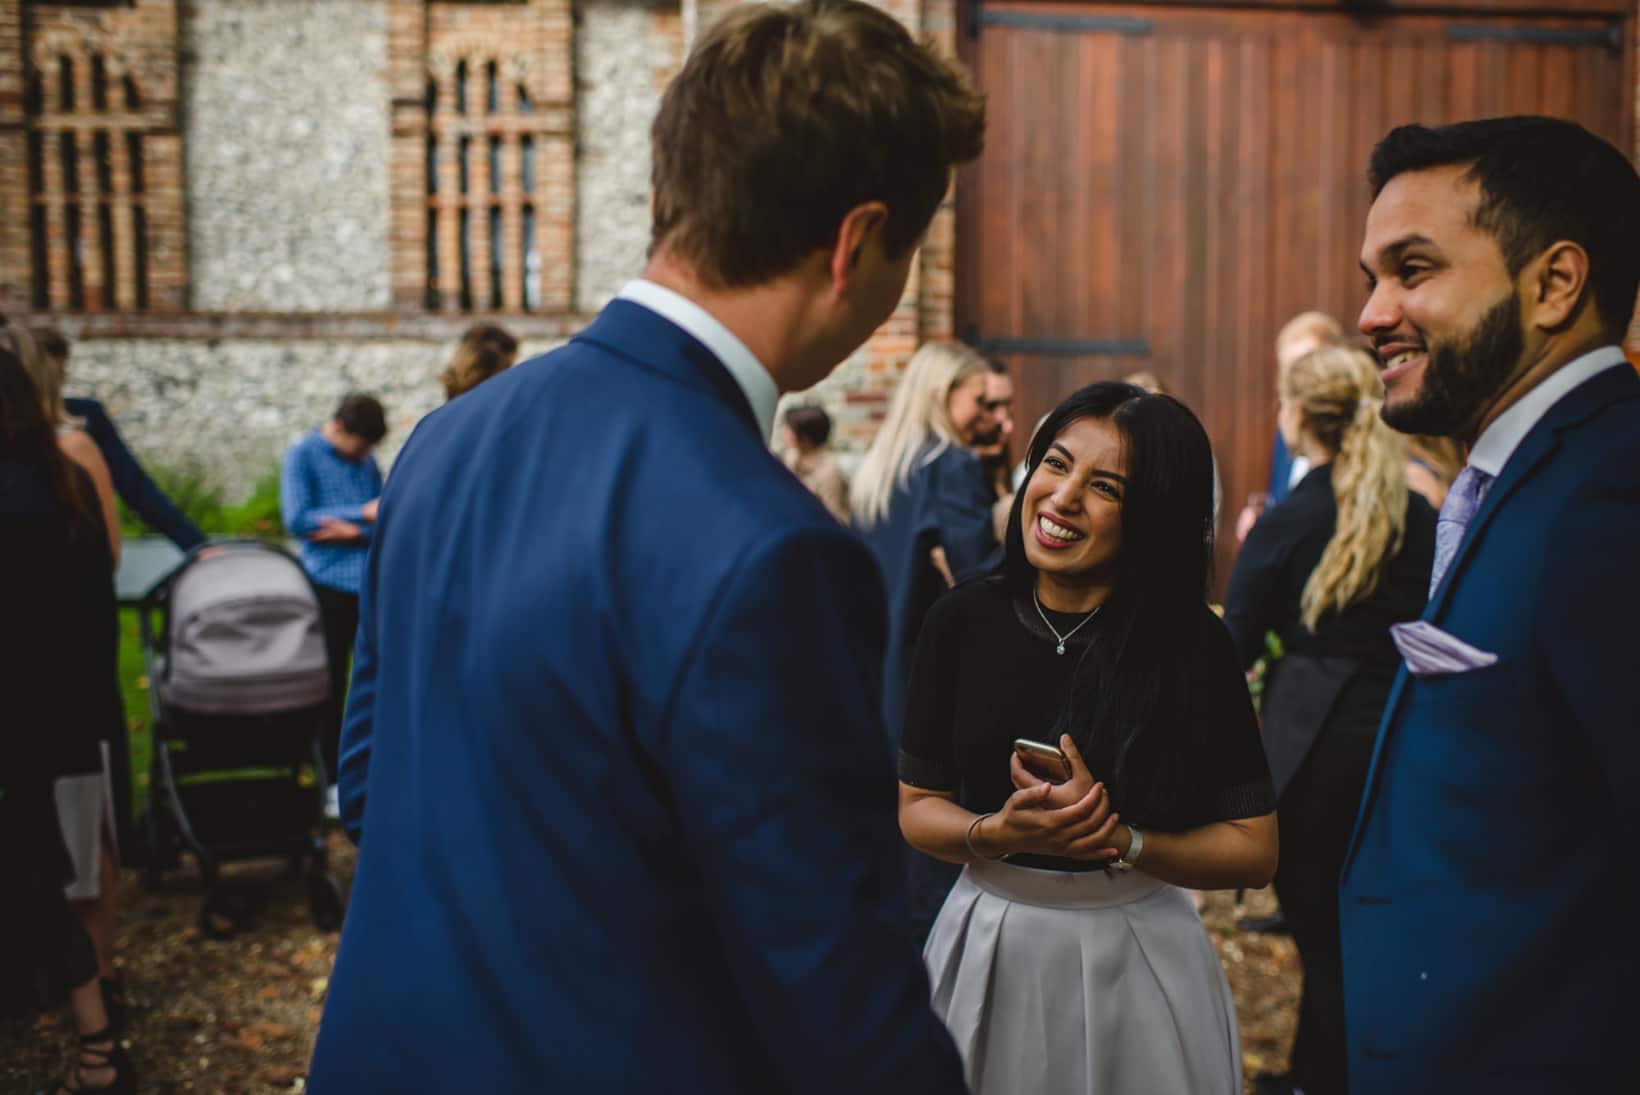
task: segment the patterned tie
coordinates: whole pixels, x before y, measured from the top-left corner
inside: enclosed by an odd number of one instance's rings
[[[1437,518],[1435,551],[1429,594],[1431,599],[1455,556],[1467,526],[1484,498],[1493,476],[1472,466],[1466,466],[1457,477],[1446,496]]]

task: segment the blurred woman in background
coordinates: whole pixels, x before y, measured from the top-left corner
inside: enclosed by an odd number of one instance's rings
[[[1275,632],[1285,652],[1269,671],[1262,702],[1262,732],[1283,823],[1282,857],[1274,884],[1304,968],[1304,985],[1290,1076],[1262,1076],[1259,1090],[1327,1095],[1344,1091],[1347,1073],[1336,884],[1361,796],[1382,711],[1400,659],[1388,631],[1393,623],[1418,618],[1424,606],[1434,550],[1435,510],[1407,486],[1407,441],[1383,423],[1378,413],[1383,394],[1373,357],[1354,346],[1328,345],[1297,359],[1281,376],[1278,422],[1287,447],[1310,461],[1311,471],[1253,526],[1237,558],[1227,597],[1225,618],[1243,667],[1251,667],[1265,651],[1265,633]]]

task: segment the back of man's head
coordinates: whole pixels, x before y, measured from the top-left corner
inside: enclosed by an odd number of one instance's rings
[[[899,256],[916,245],[949,187],[951,168],[978,157],[983,143],[984,100],[957,66],[916,42],[895,18],[859,0],[801,0],[789,6],[753,4],[737,8],[706,32],[665,94],[651,131],[653,210],[651,253],[664,249],[687,262],[704,286],[729,290],[763,284],[790,272],[810,254],[833,243],[845,214],[861,204],[879,200],[889,209],[883,237],[886,249]]]
[[[1320,346],[1340,342],[1344,339],[1344,329],[1337,319],[1326,313],[1312,310],[1299,313],[1287,321],[1277,334],[1275,347],[1279,369],[1283,370],[1294,361]]]
[[[1562,240],[1575,243],[1588,254],[1593,301],[1606,332],[1619,338],[1633,311],[1640,286],[1640,173],[1616,148],[1572,122],[1548,117],[1518,116],[1471,121],[1435,128],[1413,125],[1393,129],[1374,149],[1368,174],[1374,198],[1399,174],[1457,165],[1469,165],[1468,175],[1481,189],[1473,222],[1496,239],[1512,276],[1551,245]]]
[[[352,392],[344,397],[335,413],[335,420],[347,433],[364,441],[373,446],[381,441],[387,432],[384,407],[375,397],[364,393]]]

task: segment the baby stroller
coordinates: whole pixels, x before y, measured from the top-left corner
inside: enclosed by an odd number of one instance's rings
[[[306,872],[313,923],[325,932],[339,929],[344,911],[340,886],[329,870],[322,833],[325,772],[317,737],[331,688],[318,599],[301,565],[288,552],[258,541],[226,541],[199,547],[151,590],[139,606],[139,627],[153,717],[150,795],[143,822],[149,849],[146,882],[156,886],[185,849],[196,858],[206,890],[198,916],[201,932],[221,939],[251,924],[257,905],[248,888],[221,878],[221,865],[230,861],[277,856],[288,857],[292,876]]]

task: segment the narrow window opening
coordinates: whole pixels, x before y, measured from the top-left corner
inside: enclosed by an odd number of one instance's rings
[[[427,271],[426,304],[429,309],[437,309],[441,303],[440,293],[438,288],[440,277],[439,261],[440,257],[438,233],[439,223],[438,211],[432,207],[427,212]]]
[[[59,151],[64,190],[66,194],[74,195],[79,193],[79,178],[77,140],[73,132],[65,132],[60,135]]]
[[[438,142],[436,136],[430,135],[427,139],[426,151],[427,169],[427,194],[436,196],[439,192],[439,173]]]
[[[523,286],[524,306],[527,311],[539,310],[541,298],[541,268],[535,240],[536,232],[535,210],[532,204],[525,204],[522,211]]]
[[[41,195],[44,191],[44,162],[45,158],[43,140],[43,134],[38,131],[30,131],[27,136],[28,169],[29,189],[32,195]]]
[[[490,296],[489,307],[493,310],[499,310],[503,304],[502,284],[503,270],[502,211],[496,207],[489,209],[489,229],[490,247],[489,259],[490,273]]]
[[[101,307],[111,308],[116,298],[116,275],[115,248],[112,210],[106,200],[98,203],[97,211],[102,293]]]
[[[488,157],[489,181],[489,190],[491,194],[500,194],[502,190],[502,138],[493,136],[489,138]]]
[[[466,114],[467,92],[467,77],[468,73],[467,62],[464,60],[458,63],[456,70],[456,111],[460,114]]]
[[[472,294],[471,247],[469,224],[469,211],[463,207],[458,214],[458,236],[460,283],[459,305],[462,310],[471,311],[473,304]]]
[[[438,87],[435,80],[429,79],[426,84],[425,99],[425,108],[429,114],[435,113],[437,108],[437,101]]]
[[[106,110],[108,101],[107,74],[104,58],[100,55],[94,55],[91,64],[91,71],[92,83],[91,88],[93,108],[100,112]]]
[[[141,100],[136,82],[132,77],[127,76],[123,80],[123,90],[126,109],[133,111],[139,109],[141,105]]]
[[[145,187],[145,176],[142,144],[140,134],[127,134],[126,140],[131,189],[133,194],[143,194]]]
[[[62,56],[59,60],[59,109],[63,112],[71,112],[75,109],[73,80],[73,68],[71,60]]]
[[[67,242],[69,286],[69,305],[75,311],[84,310],[84,256],[80,208],[76,205],[69,205],[65,211]]]
[[[533,138],[527,136],[522,138],[520,146],[521,154],[521,189],[526,196],[535,194],[535,144]]]
[[[145,209],[136,205],[133,209],[133,234],[135,283],[135,301],[137,309],[146,309],[149,301],[147,269],[147,226]]]
[[[35,203],[31,210],[31,238],[33,279],[33,307],[41,311],[49,308],[49,266],[47,236],[47,211],[41,203]]]
[[[37,70],[30,73],[25,94],[24,108],[27,115],[33,116],[41,114],[44,109],[44,80],[42,74]]]
[[[492,114],[499,112],[499,88],[498,71],[496,62],[491,61],[486,64],[486,112]]]
[[[98,193],[104,196],[111,194],[113,189],[109,134],[105,131],[97,131],[93,137],[93,148],[96,171]]]
[[[471,139],[467,137],[461,137],[458,144],[458,159],[459,193],[465,195],[470,194],[470,151]]]

